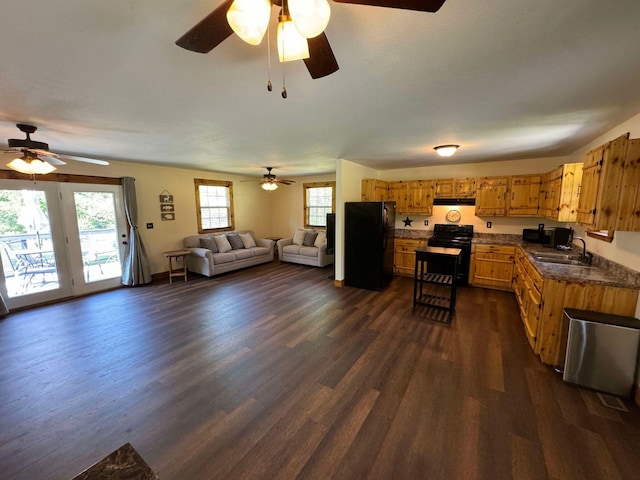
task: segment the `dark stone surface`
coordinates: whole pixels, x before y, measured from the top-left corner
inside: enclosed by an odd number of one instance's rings
[[[146,463],[130,443],[127,443],[88,469],[76,476],[71,480],[158,480],[157,476]]]

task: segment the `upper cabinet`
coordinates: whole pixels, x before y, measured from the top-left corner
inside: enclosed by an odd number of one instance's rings
[[[618,217],[617,213],[619,204],[624,166],[629,142],[627,134],[589,152],[584,159],[582,182],[577,212],[577,222],[591,230],[604,230],[611,231],[615,230]]]
[[[396,213],[408,213],[408,201],[409,193],[408,182],[399,181],[399,182],[388,182],[387,200],[396,202]]]
[[[510,192],[508,199],[508,216],[538,216],[538,208],[541,183],[541,175],[519,175],[509,177]]]
[[[377,179],[362,179],[361,198],[362,201],[384,201],[388,200],[388,182]]]
[[[434,182],[430,180],[421,180],[417,181],[412,181],[408,182],[408,198],[407,213],[410,213],[424,215],[432,215]]]
[[[396,203],[396,213],[407,214],[432,215],[434,182],[429,180],[386,182],[375,179],[362,179],[361,201],[392,201]]]
[[[574,163],[570,164],[565,164],[542,176],[542,183],[540,192],[539,209],[540,216],[562,222],[575,222],[577,217],[577,211],[582,179],[582,171],[583,163]]]
[[[435,182],[435,190],[434,194],[435,198],[473,198],[476,193],[476,178],[449,178],[447,179],[437,179]]]
[[[505,216],[507,212],[507,193],[509,177],[481,177],[477,179],[476,201],[475,212],[477,216]]]
[[[629,140],[627,154],[624,163],[622,182],[620,196],[619,206],[617,214],[616,230],[625,231],[640,231],[640,139]]]

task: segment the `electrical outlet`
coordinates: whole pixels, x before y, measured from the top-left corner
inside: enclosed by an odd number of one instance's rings
[[[492,222],[490,221],[489,220],[486,224],[486,226],[488,229],[492,228]]]
[[[424,220],[424,226],[428,226],[429,221],[428,220]]]
[[[154,227],[153,223],[147,223],[146,226],[147,229],[153,229]]]

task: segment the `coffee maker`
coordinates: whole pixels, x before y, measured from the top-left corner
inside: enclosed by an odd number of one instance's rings
[[[570,228],[557,227],[553,229],[551,246],[556,249],[568,249],[571,247],[571,243],[573,236],[573,230],[574,229]]]

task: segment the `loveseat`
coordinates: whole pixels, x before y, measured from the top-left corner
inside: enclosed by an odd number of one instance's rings
[[[334,254],[326,254],[327,246],[326,235],[324,231],[308,229],[299,229],[294,233],[293,237],[280,239],[277,243],[278,255],[281,261],[319,267],[323,267],[334,263]]]
[[[256,239],[253,231],[249,230],[229,232],[218,234],[205,234],[188,236],[183,239],[183,247],[192,251],[186,258],[186,262],[188,271],[196,273],[210,277],[219,274],[243,268],[273,261],[274,257],[275,241],[266,239]]]

